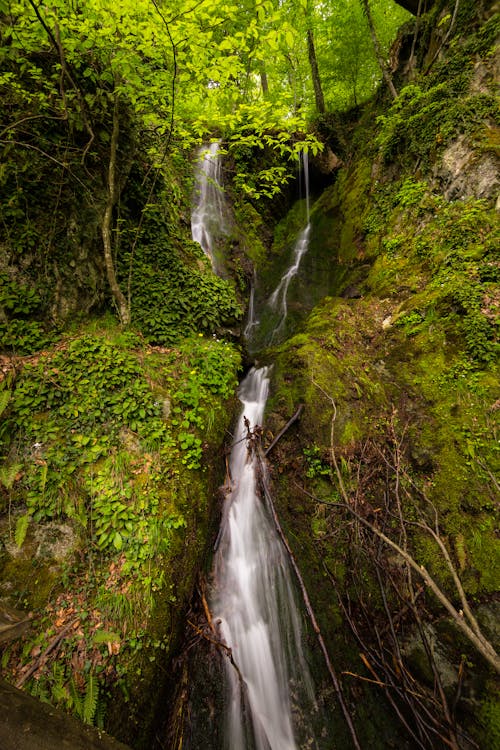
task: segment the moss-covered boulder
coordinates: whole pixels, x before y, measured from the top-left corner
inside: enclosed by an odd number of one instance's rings
[[[100,321],[61,341],[57,347],[17,361],[2,382],[2,489],[0,605],[25,610],[30,628],[20,637],[3,644],[2,664],[5,677],[38,697],[65,708],[88,723],[96,723],[137,747],[149,747],[158,702],[162,700],[168,675],[167,665],[177,644],[183,617],[210,535],[215,491],[220,479],[218,451],[230,422],[240,357],[233,345],[198,335],[171,349],[149,347],[138,333],[120,331],[111,321]]]

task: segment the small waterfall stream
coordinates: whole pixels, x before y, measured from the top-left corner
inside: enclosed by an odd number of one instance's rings
[[[296,601],[293,578],[286,552],[278,536],[269,510],[258,489],[259,460],[247,447],[248,432],[262,425],[269,386],[270,368],[252,369],[239,387],[242,410],[236,430],[230,460],[231,489],[225,500],[218,547],[214,560],[214,585],[210,603],[214,622],[218,624],[218,636],[231,650],[232,660],[225,660],[225,688],[226,724],[224,732],[224,745],[227,750],[296,750],[303,746],[313,749],[317,746],[310,724],[311,715],[315,708],[314,690],[302,643],[301,613]],[[297,240],[293,261],[273,295],[272,303],[281,306],[280,326],[287,314],[286,298],[289,285],[307,248],[310,231],[309,216],[309,198],[307,192],[307,225]],[[209,175],[201,179],[200,197],[193,213],[193,224],[200,242],[210,249],[211,210],[218,204],[209,195]],[[252,289],[246,335],[260,324],[255,315]],[[305,712],[309,720],[302,720]]]
[[[280,318],[271,335],[270,344],[274,339],[283,329],[288,314],[287,299],[288,289],[291,281],[296,275],[299,269],[301,261],[308,249],[311,229],[310,220],[309,166],[307,152],[303,152],[302,157],[306,205],[306,225],[297,238],[293,249],[292,262],[282,277],[278,285],[269,298],[268,303],[271,309],[280,313]],[[301,180],[299,180],[299,185],[301,188]]]
[[[191,218],[192,239],[200,244],[204,252],[210,260],[215,273],[220,273],[221,265],[217,250],[217,241],[225,234],[228,221],[228,212],[224,196],[222,184],[222,165],[219,151],[221,142],[215,141],[208,146],[203,146],[198,150],[195,174],[195,186],[193,200],[193,208]]]
[[[302,646],[300,611],[296,603],[292,576],[285,550],[276,533],[271,517],[258,492],[258,460],[247,449],[247,430],[262,424],[269,384],[269,367],[251,370],[240,386],[239,395],[243,407],[234,437],[235,443],[229,460],[233,487],[226,499],[221,532],[221,540],[214,562],[215,589],[211,601],[214,621],[219,622],[220,636],[230,648],[240,674],[228,659],[225,666],[228,713],[226,729],[226,747],[231,750],[297,750],[298,746],[294,726],[291,692],[298,703],[314,705],[314,690]]]
[[[225,498],[217,548],[213,562],[213,582],[209,603],[217,638],[230,650],[231,658],[224,659],[224,683],[223,687],[224,719],[222,746],[227,750],[315,750],[319,747],[312,727],[318,714],[313,684],[304,647],[303,616],[297,601],[295,580],[285,548],[277,532],[270,507],[259,485],[266,471],[265,463],[249,446],[249,437],[261,428],[268,394],[271,367],[253,367],[242,382],[238,393],[242,406],[229,462],[230,488]],[[214,252],[217,238],[222,236],[230,216],[221,187],[221,168],[218,143],[214,143],[208,148],[200,148],[192,217],[192,235],[210,258],[215,271],[220,272]],[[307,249],[310,232],[307,162],[304,158],[304,183],[306,187],[307,224],[296,241],[291,264],[283,276],[270,301],[280,313],[276,328],[283,326],[287,313],[287,291]],[[254,303],[255,278],[251,291],[245,337],[250,337],[260,326]],[[216,745],[205,744],[212,750],[220,750],[221,745],[218,739]]]

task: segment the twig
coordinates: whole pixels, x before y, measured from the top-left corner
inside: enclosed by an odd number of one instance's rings
[[[441,51],[448,40],[454,27],[459,6],[460,0],[456,0],[453,15],[447,32],[441,44],[436,51],[432,59],[424,72],[424,76],[428,74],[433,65]]]
[[[275,524],[276,529],[287,552],[292,566],[298,581],[301,591],[306,610],[317,638],[341,708],[351,736],[354,748],[361,750],[352,718],[345,702],[339,681],[331,661],[310,601],[309,596],[299,569],[292,551],[279,521],[269,489],[264,479],[263,457],[261,452],[257,451],[256,453],[261,469],[261,477],[263,490]]]
[[[477,625],[474,619],[475,627],[471,626],[464,620],[463,613],[457,610],[423,565],[419,565],[411,555],[398,544],[391,539],[383,532],[353,509],[337,461],[334,446],[334,426],[337,412],[334,399],[328,394],[312,379],[313,384],[322,392],[332,405],[330,454],[335,471],[340,492],[343,502],[339,503],[330,502],[314,498],[318,503],[345,508],[361,523],[400,555],[405,561],[425,582],[433,592],[436,597],[452,617],[455,623],[469,641],[490,665],[494,668],[496,672],[500,674],[500,659],[492,645],[482,634],[478,635],[476,631]]]
[[[20,676],[15,684],[16,688],[21,688],[30,678],[43,664],[49,654],[58,647],[69,631],[73,629],[74,625],[78,622],[78,617],[69,623],[60,631],[56,634],[47,647],[30,667],[27,672]]]
[[[265,451],[263,456],[267,457],[270,452],[281,438],[288,430],[299,418],[304,408],[304,404],[300,404],[295,413],[286,424],[279,432]]]
[[[237,673],[241,686],[246,689],[246,684],[239,668],[235,661],[232,653],[232,649],[220,640],[208,635],[200,628],[189,620],[188,619],[188,624],[193,628],[198,635],[224,651],[228,657],[230,662]]]

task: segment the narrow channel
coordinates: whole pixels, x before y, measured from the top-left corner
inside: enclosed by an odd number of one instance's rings
[[[262,428],[270,380],[270,367],[253,367],[240,385],[239,394],[242,406],[229,463],[231,486],[225,499],[218,545],[213,564],[213,588],[210,599],[210,606],[220,639],[231,650],[232,660],[225,659],[224,702],[225,706],[224,747],[228,750],[296,750],[300,747],[317,748],[311,727],[304,726],[303,715],[316,711],[314,688],[303,644],[302,615],[297,602],[295,585],[286,552],[275,528],[270,512],[259,491],[259,474],[262,464],[248,446],[248,437]],[[197,196],[193,213],[193,238],[198,240],[216,268],[213,257],[214,227],[222,228],[226,210],[221,201],[220,171],[216,145],[212,144],[197,173]],[[292,262],[269,300],[269,305],[280,311],[275,333],[281,332],[287,313],[287,293],[290,282],[297,272],[302,258],[307,250],[310,228],[308,211],[307,224],[296,241]],[[252,304],[247,329],[259,328]],[[309,207],[307,163],[304,159],[306,198]]]

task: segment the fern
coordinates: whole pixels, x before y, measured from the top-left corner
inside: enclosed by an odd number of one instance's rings
[[[26,536],[29,524],[31,517],[28,513],[18,518],[16,525],[15,534],[15,541],[16,545],[20,548],[23,544]]]
[[[11,394],[9,390],[4,390],[0,392],[0,415],[4,412],[7,406],[10,399]]]
[[[51,689],[53,702],[57,705],[62,704],[66,706],[69,697],[68,692],[65,686],[55,683],[57,684],[52,685]]]
[[[67,705],[69,698],[69,693],[64,683],[65,681],[65,672],[62,664],[55,662],[52,667],[53,682],[51,687],[52,699],[56,705],[61,703],[65,706]]]
[[[98,681],[94,674],[89,673],[87,680],[85,697],[83,707],[83,721],[88,724],[92,724],[93,722],[97,707],[99,690],[98,687]]]
[[[13,647],[9,646],[3,651],[0,663],[2,670],[5,670],[10,659],[12,648]]]
[[[77,689],[73,678],[70,679],[69,686],[70,700],[70,704],[73,709],[74,713],[81,719],[83,718],[83,702],[79,693]]]
[[[16,476],[20,472],[22,468],[22,464],[18,463],[14,463],[9,465],[5,464],[0,468],[0,483],[7,489],[11,489],[14,483]]]
[[[48,467],[46,463],[44,463],[41,468],[41,472],[40,489],[42,493],[44,492],[47,480]]]
[[[31,695],[37,698],[42,702],[46,703],[50,703],[50,699],[49,694],[47,687],[47,682],[44,676],[42,676],[38,679],[33,679],[28,689]]]
[[[100,729],[104,729],[105,715],[106,706],[104,700],[98,701],[96,713],[95,718],[95,725]]]

